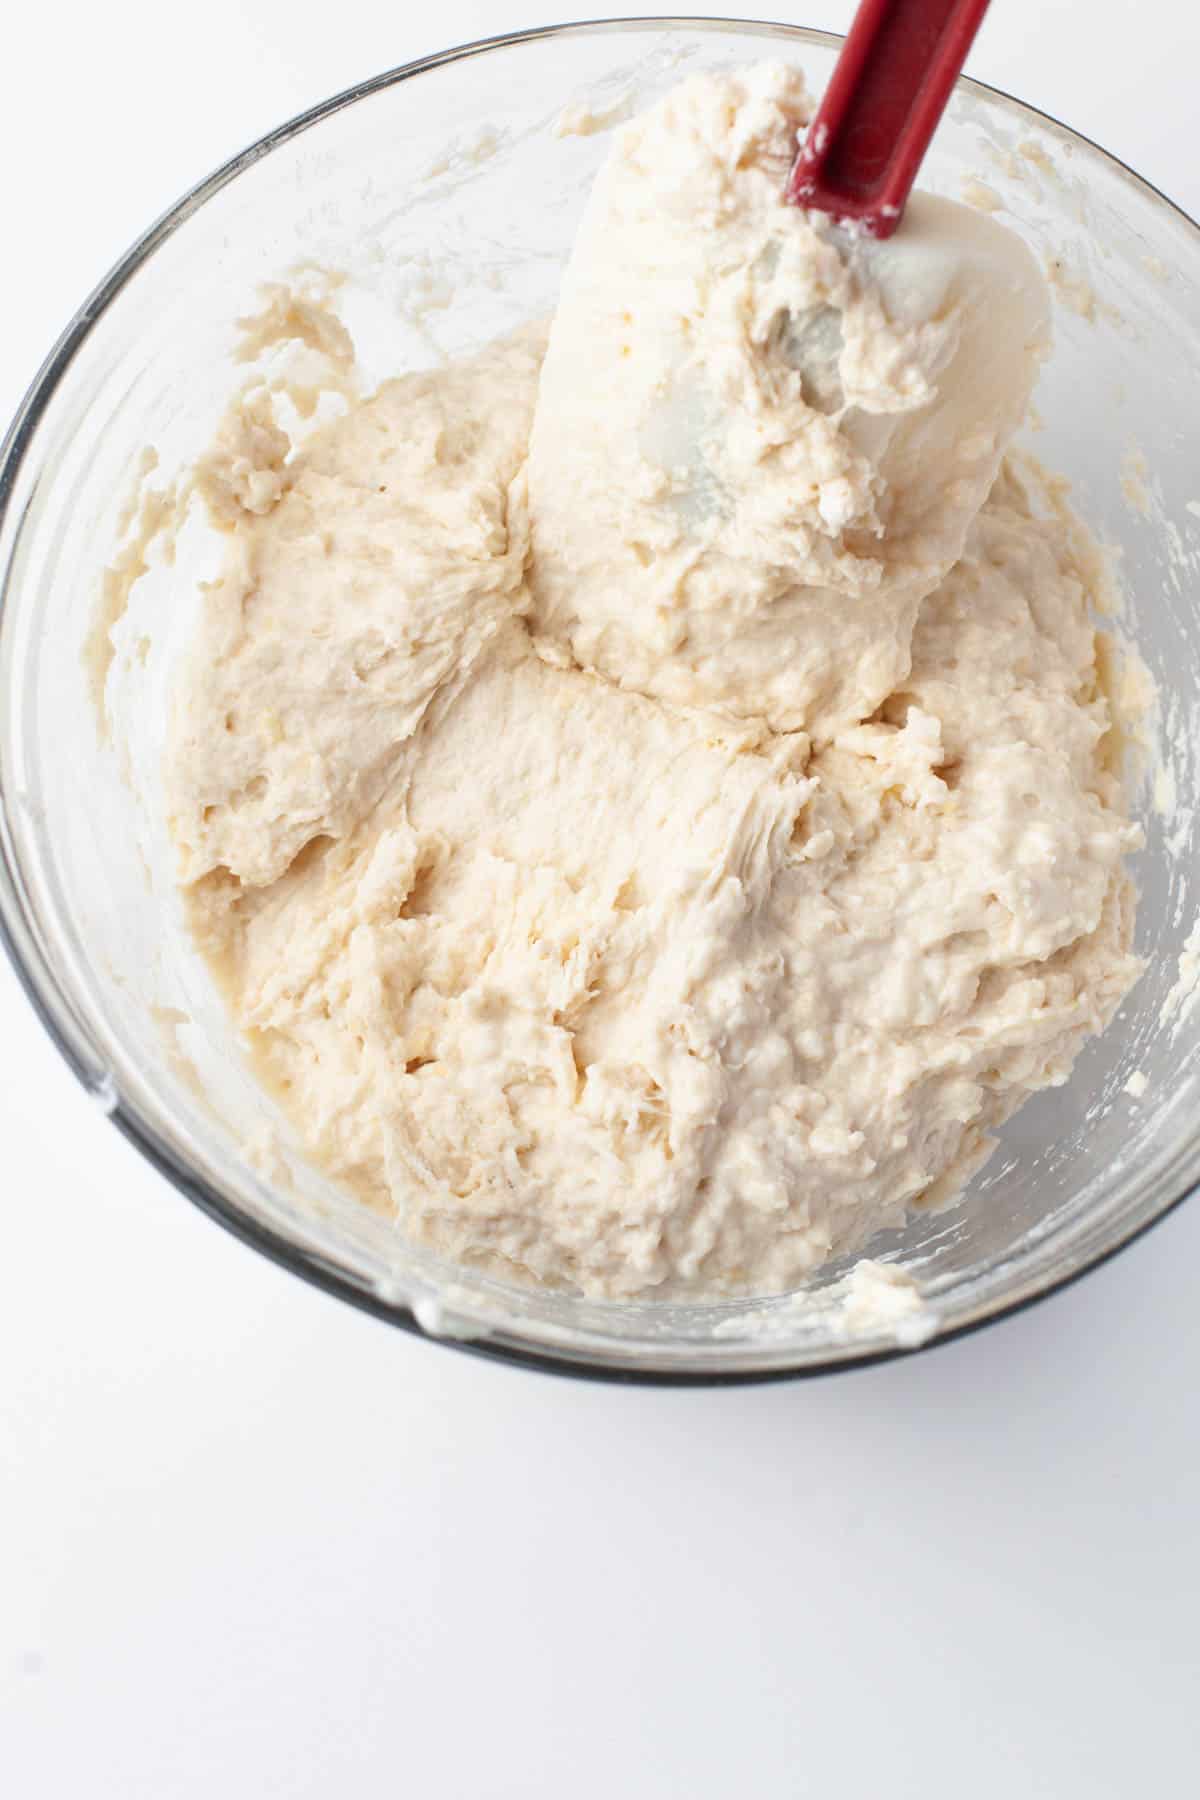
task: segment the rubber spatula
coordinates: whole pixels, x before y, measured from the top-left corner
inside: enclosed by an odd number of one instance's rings
[[[787,198],[801,207],[826,213],[840,222],[854,222],[872,238],[885,239],[895,231],[925,153],[985,13],[989,0],[861,0],[835,69],[791,172]]]

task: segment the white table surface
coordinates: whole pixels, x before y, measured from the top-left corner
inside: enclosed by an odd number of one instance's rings
[[[1122,1257],[1042,1308],[919,1358],[825,1381],[716,1392],[611,1389],[507,1370],[394,1333],[257,1258],[194,1211],[135,1155],[77,1090],[4,966],[0,975],[0,1791],[16,1800],[188,1800],[421,1795],[560,1800],[724,1795],[1068,1800],[1197,1792],[1199,1747],[1200,1204],[1186,1206]],[[26,4],[7,24],[0,73],[0,181],[5,227],[0,409],[7,417],[57,329],[126,243],[193,180],[274,123],[363,76],[452,42],[568,14],[541,1],[411,7],[354,0],[212,0],[198,7]],[[968,67],[1101,141],[1197,213],[1197,11],[1166,0],[997,0]],[[851,5],[814,0],[786,16],[842,29]]]

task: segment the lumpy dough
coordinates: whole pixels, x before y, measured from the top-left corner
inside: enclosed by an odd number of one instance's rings
[[[1047,334],[1047,284],[1023,241],[983,214],[928,194],[912,197],[900,236],[883,244],[845,237],[782,199],[806,102],[801,78],[769,63],[738,81],[692,81],[626,130],[597,181],[566,273],[544,365],[530,451],[534,621],[611,681],[685,705],[709,706],[824,737],[871,714],[906,674],[916,609],[955,561],[1027,404]]]
[[[411,1236],[452,1257],[602,1297],[785,1290],[907,1212],[954,1195],[987,1155],[995,1128],[1034,1090],[1063,1081],[1083,1040],[1104,1026],[1136,974],[1124,856],[1137,839],[1124,814],[1088,586],[1094,550],[1052,482],[1000,458],[1024,407],[1045,319],[1019,254],[976,238],[965,291],[934,244],[919,307],[881,266],[781,204],[782,172],[807,106],[797,76],[770,68],[691,81],[620,135],[569,272],[539,392],[546,333],[538,326],[446,368],[393,380],[287,456],[262,415],[206,461],[231,537],[177,689],[168,771],[171,819],[192,920],[269,1087],[282,1098],[314,1158]],[[999,284],[993,323],[1022,332],[1017,386],[995,379],[977,325],[987,278]],[[817,305],[827,358],[780,348],[788,293]],[[656,313],[645,214],[675,184],[679,204],[659,234],[664,283]],[[572,388],[585,326],[597,352],[597,382]],[[614,217],[611,270],[596,252],[597,218]],[[718,445],[704,423],[715,405],[729,429]],[[648,201],[629,181],[659,169]]]

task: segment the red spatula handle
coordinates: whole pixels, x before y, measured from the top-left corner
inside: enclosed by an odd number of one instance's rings
[[[861,223],[871,235],[883,239],[895,230],[922,160],[986,10],[989,0],[861,0],[833,75],[793,167],[787,197],[797,204]]]

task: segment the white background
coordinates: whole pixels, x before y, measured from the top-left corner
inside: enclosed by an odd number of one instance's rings
[[[0,976],[0,1790],[18,1800],[430,1796],[564,1800],[723,1795],[1055,1800],[1195,1792],[1199,1752],[1200,1203],[1184,1208],[1123,1257],[1040,1309],[917,1359],[821,1382],[718,1392],[631,1391],[514,1372],[406,1338],[285,1276],[209,1224],[143,1164],[74,1087],[5,967]],[[198,6],[115,0],[104,6],[25,5],[7,22],[0,74],[0,183],[4,228],[0,409],[6,416],[75,304],[146,222],[212,166],[280,120],[359,78],[449,43],[570,14],[544,0],[418,6],[363,0],[209,0]],[[997,0],[968,67],[1101,141],[1198,214],[1197,115],[1200,15],[1169,0]],[[782,16],[842,29],[850,5],[808,0]]]

